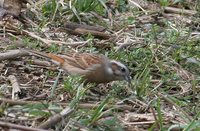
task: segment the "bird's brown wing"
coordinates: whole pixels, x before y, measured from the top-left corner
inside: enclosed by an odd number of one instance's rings
[[[68,53],[64,55],[57,55],[49,53],[49,54],[41,52],[30,50],[25,50],[32,54],[37,56],[49,59],[51,61],[57,65],[64,69],[71,74],[85,74],[86,72],[94,70],[99,67],[103,64],[104,64],[106,60],[109,60],[103,55],[99,55],[88,53]]]
[[[89,53],[71,53],[64,55],[61,57],[65,59],[65,62],[69,63],[68,64],[78,68],[80,68],[84,70],[91,67],[91,66],[96,65],[100,65],[105,62],[107,58],[106,57],[102,55],[98,55]]]

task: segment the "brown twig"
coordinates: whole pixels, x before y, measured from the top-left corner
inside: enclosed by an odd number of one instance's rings
[[[69,29],[65,29],[71,34],[78,35],[83,35],[92,34],[94,36],[99,37],[104,39],[108,39],[112,36],[108,34],[105,34],[107,33],[97,31],[85,29],[78,28],[74,30]]]
[[[48,131],[46,130],[40,129],[29,127],[24,126],[10,123],[6,122],[4,122],[0,121],[0,127],[5,128],[11,129],[15,129],[25,131]]]
[[[13,100],[18,99],[19,99],[19,95],[18,97],[19,93],[21,93],[21,91],[17,78],[13,75],[9,75],[8,78],[10,81],[12,85],[12,98]]]
[[[178,15],[178,13],[190,15],[194,15],[198,12],[194,10],[188,10],[182,9],[171,7],[166,7],[164,8],[165,12],[173,13],[177,13]]]
[[[4,53],[0,53],[0,61],[11,59],[13,59],[19,57],[25,56],[29,55],[29,53],[25,51],[21,50],[9,50],[9,51]]]
[[[134,122],[127,122],[121,119],[120,120],[124,123],[122,124],[129,125],[147,125],[155,123],[155,121],[153,120],[148,121]]]
[[[106,29],[107,28],[99,26],[97,27],[98,26],[94,26],[79,24],[70,22],[66,22],[65,24],[64,22],[64,27],[69,29],[74,30],[78,28],[81,29],[93,30],[94,31],[104,32]]]
[[[0,102],[10,103],[8,104],[13,105],[19,105],[34,104],[41,104],[41,102],[37,101],[29,101],[15,100],[0,98]],[[105,109],[110,109],[112,107],[114,109],[122,110],[126,110],[133,111],[134,110],[133,106],[125,105],[108,105],[110,106],[106,106]],[[99,107],[99,104],[81,103],[83,104],[79,104],[78,107],[78,108],[85,109],[90,109]],[[70,104],[68,103],[62,103],[54,102],[57,104],[63,106],[67,106]]]
[[[110,37],[110,35],[103,32],[107,29],[103,27],[99,27],[87,25],[79,24],[70,22],[66,22],[64,25],[64,27],[67,29],[65,29],[68,33],[76,35],[85,35],[90,33],[91,34],[94,36],[99,37],[105,39],[109,39]]]
[[[17,29],[19,28],[9,23],[7,23],[8,28],[10,28],[14,30],[20,34],[29,36],[44,43],[49,46],[53,44],[52,43],[59,45],[65,45],[75,47],[82,44],[85,44],[85,40],[84,42],[66,42],[54,40],[50,40],[43,38],[42,38],[34,33],[32,32],[30,32],[26,30]]]
[[[54,125],[55,125],[63,119],[65,119],[65,118],[70,116],[75,110],[70,108],[71,107],[67,107],[59,113],[55,115],[50,118],[45,122],[38,126],[38,128],[43,129],[48,129]]]
[[[48,61],[43,60],[33,59],[34,60],[29,60],[25,62],[30,62],[31,64],[41,66],[48,67],[52,67],[52,64]]]

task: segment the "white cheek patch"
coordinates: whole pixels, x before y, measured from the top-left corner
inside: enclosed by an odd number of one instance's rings
[[[107,68],[107,70],[108,74],[112,75],[113,73],[113,72],[112,68]]]

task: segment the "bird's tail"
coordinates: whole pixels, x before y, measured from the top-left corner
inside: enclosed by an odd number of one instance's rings
[[[28,49],[22,49],[22,50],[27,52],[31,55],[43,58],[47,59],[47,60],[52,62],[57,65],[62,66],[65,61],[63,58],[57,55],[49,53],[45,53],[41,52]]]

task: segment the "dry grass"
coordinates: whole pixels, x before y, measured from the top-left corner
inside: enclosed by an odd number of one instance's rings
[[[10,123],[27,126],[34,130],[39,127],[44,129],[61,130],[139,130],[137,131],[146,130],[198,130],[200,127],[200,83],[200,32],[199,23],[200,19],[198,11],[200,6],[197,1],[191,3],[189,0],[176,4],[172,2],[167,3],[145,2],[128,0],[129,4],[122,0],[104,3],[100,0],[96,1],[90,0],[79,0],[71,2],[55,1],[39,1],[30,6],[23,13],[23,18],[15,19],[8,17],[1,21],[0,26],[2,27],[0,40],[0,49],[2,53],[12,49],[26,48],[59,54],[64,54],[70,51],[101,53],[106,55],[111,58],[122,61],[128,65],[131,71],[132,81],[133,86],[129,88],[127,82],[113,82],[106,85],[83,85],[80,77],[72,77],[59,70],[47,60],[36,57],[28,56],[5,60],[0,63],[0,69],[1,73],[0,78],[0,129],[5,129],[2,122]],[[90,25],[107,27],[106,33],[113,37],[106,39],[97,38],[89,34],[79,36],[68,34],[63,24],[67,21],[72,21]],[[14,91],[13,84],[16,82],[20,88],[20,93]],[[16,78],[15,82],[9,81],[9,76],[13,76]],[[49,118],[56,119],[53,123],[46,123]],[[55,118],[59,112],[62,112],[60,120]],[[180,9],[187,9],[186,13],[180,13]],[[174,7],[171,12],[168,7]],[[12,125],[7,126],[20,129]]]

